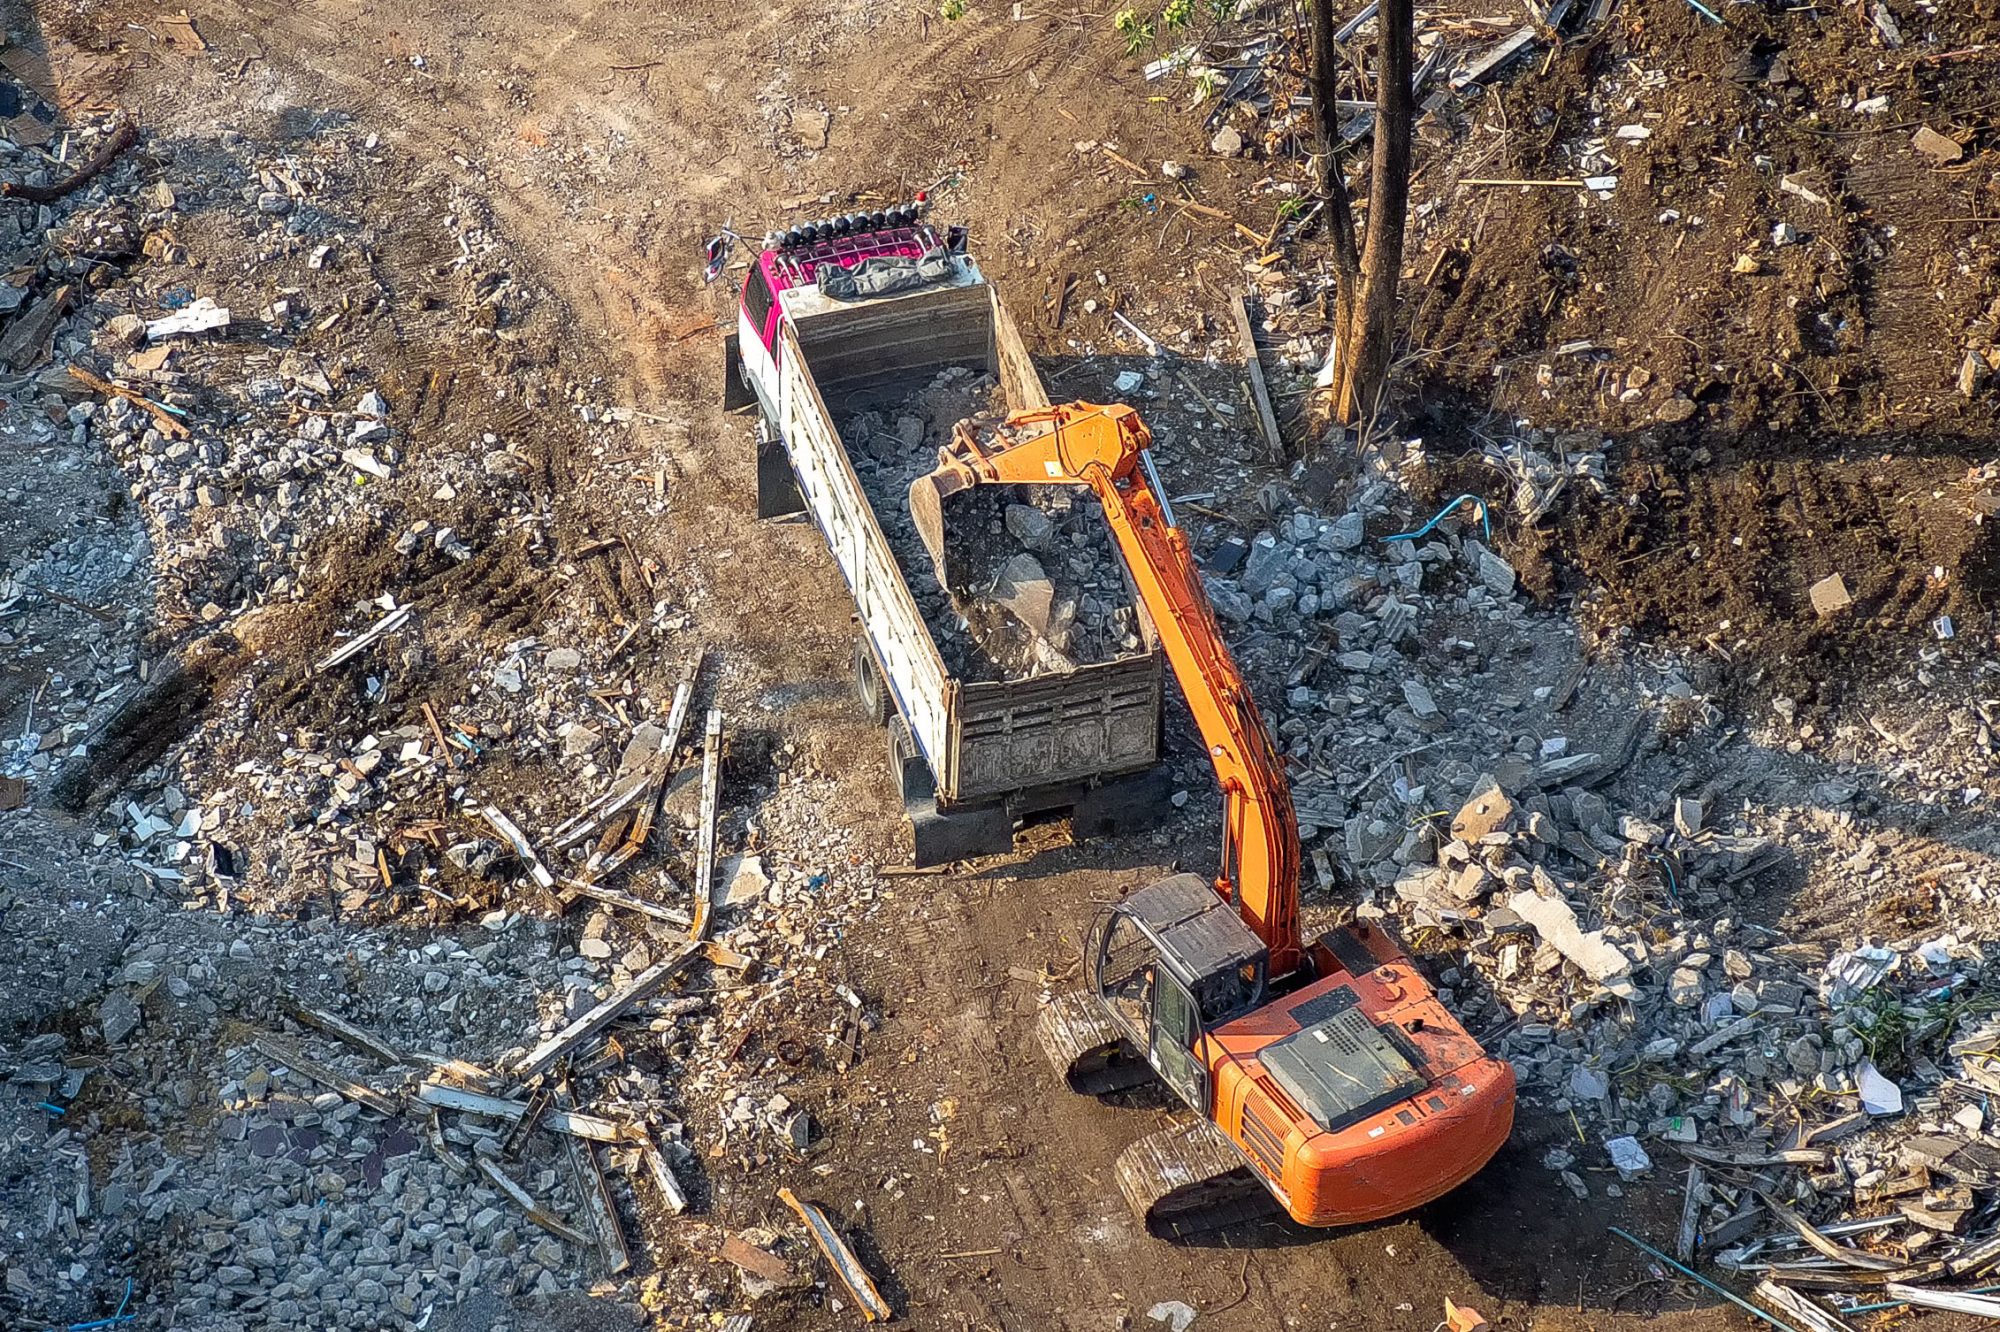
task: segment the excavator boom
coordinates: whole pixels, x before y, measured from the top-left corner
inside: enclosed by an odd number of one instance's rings
[[[1186,697],[1225,796],[1224,856],[1215,885],[1269,950],[1271,974],[1286,975],[1302,961],[1298,916],[1299,851],[1296,819],[1282,763],[1218,626],[1184,533],[1172,524],[1142,462],[1151,438],[1135,410],[1125,405],[1096,405],[1078,402],[1011,416],[998,448],[983,446],[968,423],[960,422],[935,471],[912,483],[910,509],[942,582],[946,582],[943,500],[978,484],[1085,485],[1094,493],[1161,637],[1163,648]]]

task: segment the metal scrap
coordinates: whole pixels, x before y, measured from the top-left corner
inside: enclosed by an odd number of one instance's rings
[[[832,1269],[846,1287],[869,1322],[890,1320],[892,1312],[869,1274],[822,1209],[815,1204],[800,1200],[789,1188],[780,1188],[777,1196],[793,1210],[807,1227]]]

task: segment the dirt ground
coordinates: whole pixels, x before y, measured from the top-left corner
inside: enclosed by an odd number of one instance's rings
[[[501,553],[433,569],[428,587],[488,649],[538,629],[561,554],[615,534],[625,549],[576,576],[569,613],[642,619],[649,601],[673,600],[726,659],[724,693],[773,746],[789,741],[841,776],[839,817],[884,864],[900,858],[898,814],[878,747],[842,695],[852,631],[845,591],[810,526],[755,522],[749,428],[719,410],[727,285],[702,286],[697,243],[727,221],[747,230],[956,178],[947,206],[973,222],[983,262],[1051,362],[1076,338],[1110,340],[1102,311],[1054,329],[1046,300],[1060,272],[1096,273],[1138,313],[1176,306],[1215,329],[1242,274],[1224,225],[1184,212],[1161,224],[1119,206],[1133,190],[1074,147],[1101,140],[1136,162],[1202,158],[1206,135],[1183,109],[1160,104],[1092,15],[1049,12],[1012,22],[998,5],[951,24],[924,7],[808,0],[752,8],[695,0],[649,9],[560,0],[542,4],[198,0],[188,9],[210,48],[194,56],[124,35],[152,13],[118,1],[38,13],[47,35],[139,48],[123,97],[150,126],[194,125],[224,106],[262,136],[304,116],[351,116],[399,152],[371,224],[379,279],[400,296],[419,295],[453,256],[399,239],[396,219],[476,199],[551,294],[507,350],[453,348],[414,325],[373,350],[382,381],[436,455],[494,433],[519,437],[555,551],[481,513],[446,514]],[[1995,202],[1973,174],[1940,182],[1872,162],[1875,141],[1771,129],[1789,170],[1838,177],[1842,213],[1746,283],[1727,271],[1752,234],[1768,233],[1775,176],[1744,171],[1731,114],[1651,141],[1654,166],[1633,171],[1604,218],[1537,194],[1491,196],[1430,236],[1450,285],[1411,298],[1412,335],[1451,354],[1429,369],[1439,427],[1502,414],[1614,438],[1613,507],[1581,542],[1514,530],[1500,543],[1544,595],[1585,594],[1596,623],[1769,650],[1773,682],[1805,698],[1870,650],[1860,632],[1921,635],[1946,612],[1968,633],[1988,616],[1994,555],[1989,529],[1957,523],[1991,429],[1991,403],[1965,404],[1927,348],[1957,345],[1994,293],[1989,247],[1978,284],[1926,303],[1923,274],[1956,258],[1945,240],[1858,261],[1874,208],[1984,214]],[[1185,1299],[1208,1327],[1429,1329],[1445,1296],[1476,1301],[1498,1329],[1734,1328],[1739,1313],[1668,1292],[1605,1224],[1670,1233],[1680,1201],[1659,1179],[1623,1205],[1554,1203],[1541,1153],[1570,1133],[1566,1120],[1531,1117],[1474,1183],[1405,1221],[1332,1236],[1263,1226],[1211,1247],[1171,1248],[1138,1234],[1108,1173],[1117,1150],[1161,1121],[1163,1101],[1104,1106],[1059,1095],[1032,1037],[1042,976],[1071,973],[1090,904],[1214,854],[1212,836],[1078,849],[1053,833],[969,874],[910,879],[847,943],[849,981],[885,1013],[855,1069],[803,1075],[835,1141],[813,1186],[858,1217],[891,1303],[917,1328],[1143,1328],[1156,1301]],[[375,585],[387,556],[365,545],[324,550],[325,594],[262,623],[273,669],[258,707],[260,723],[322,729],[356,703],[301,665]],[[1706,75],[1667,116],[1692,123],[1723,94],[1740,51],[1764,65],[1799,18],[1760,14],[1722,33],[1698,26],[1677,0],[1623,8],[1626,37]],[[1611,47],[1597,41],[1495,100],[1513,124],[1581,122]],[[1598,371],[1541,398],[1533,365],[1572,334],[1599,339],[1615,374],[1645,364],[1663,391],[1608,407]],[[560,406],[565,378],[645,414],[643,459],[587,450]],[[709,1163],[732,1225],[780,1216],[758,1166]],[[1990,61],[1924,68],[1917,90],[1969,112],[1990,90]],[[1860,605],[1853,622],[1799,627],[1802,587],[1838,566]],[[1197,197],[1247,217],[1260,162],[1205,166]],[[547,367],[544,400],[496,405],[478,392],[482,368]],[[1676,191],[1701,196],[1717,218],[1686,247],[1652,220]],[[1897,338],[1822,338],[1791,298],[1804,292],[1833,321],[1906,322]],[[1518,135],[1478,175],[1545,175],[1561,166]],[[463,375],[462,412],[404,407],[439,368]],[[856,1317],[801,1300],[770,1313],[773,1327],[851,1327]],[[1827,98],[1851,55],[1835,44],[1791,86]],[[1996,26],[1990,3],[1952,20],[1953,45],[1974,45]],[[422,677],[441,696],[468,678],[471,650]],[[679,660],[639,662],[641,688],[670,685]],[[1663,426],[1656,409],[1683,388],[1700,411]],[[658,474],[674,495],[665,521],[639,503]],[[698,1263],[661,1224],[654,1247],[664,1263]],[[1183,455],[1188,477],[1237,460]],[[1749,543],[1726,563],[1703,554],[1734,536]],[[1935,512],[1893,497],[1936,489]],[[1783,354],[1764,345],[1780,326],[1795,329]]]

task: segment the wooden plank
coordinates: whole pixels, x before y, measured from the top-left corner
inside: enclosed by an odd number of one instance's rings
[[[553,1235],[579,1247],[588,1247],[592,1241],[539,1203],[520,1185],[508,1176],[494,1160],[480,1156],[475,1162],[475,1168],[520,1208],[536,1224]]]
[[[488,1095],[434,1082],[425,1082],[419,1086],[418,1100],[426,1105],[494,1118],[518,1121],[526,1116],[530,1102]],[[641,1131],[634,1126],[600,1117],[559,1108],[550,1110],[540,1118],[540,1125],[548,1130],[593,1141],[614,1144],[634,1142]]]
[[[333,1013],[308,1008],[289,998],[281,999],[281,1008],[295,1021],[334,1037],[392,1066],[408,1063],[408,1057],[396,1047]]]
[[[800,1200],[789,1188],[780,1188],[778,1195],[804,1222],[836,1275],[854,1298],[866,1322],[889,1321],[893,1312],[879,1292],[872,1278],[821,1208],[814,1204]]]
[[[540,1075],[577,1044],[601,1031],[633,1005],[651,996],[688,965],[701,950],[698,942],[691,941],[682,945],[669,957],[644,971],[623,989],[592,1008],[525,1056],[513,1071],[516,1077],[525,1081]]]
[[[1680,1262],[1687,1263],[1693,1261],[1698,1235],[1698,1228],[1702,1199],[1705,1191],[1703,1170],[1699,1164],[1690,1164],[1685,1181],[1683,1206],[1675,1256]]]
[[[790,1286],[796,1279],[795,1273],[783,1259],[734,1235],[725,1236],[720,1252],[722,1258],[746,1273],[777,1286]]]
[[[569,1161],[579,1194],[583,1199],[608,1275],[623,1273],[631,1268],[631,1255],[609,1186],[591,1142],[571,1136],[565,1138]],[[556,1107],[566,1112],[574,1107],[575,1101],[568,1085],[564,1084],[555,1094]]]
[[[691,918],[687,912],[602,885],[574,879],[564,880],[564,894],[566,901],[573,896],[587,897],[614,907],[645,915],[683,929],[690,927]]]
[[[1914,1306],[1959,1313],[1990,1319],[2000,1319],[2000,1300],[1990,1295],[1932,1290],[1891,1281],[1885,1288],[1885,1294]]]
[[[296,1049],[273,1037],[259,1035],[252,1038],[251,1045],[276,1063],[287,1067],[386,1117],[395,1117],[399,1108],[392,1099],[332,1068],[306,1057]]]
[[[1264,436],[1270,461],[1283,461],[1284,444],[1277,425],[1257,348],[1246,294],[1238,293],[1231,303],[1241,347],[1243,369],[1248,380],[1260,427]]]
[[[677,1215],[685,1211],[687,1204],[686,1197],[656,1141],[649,1134],[644,1136],[640,1146],[642,1157],[670,1212]]]
[[[722,746],[723,714],[719,708],[711,708],[707,715],[704,738],[703,764],[696,871],[692,892],[690,938],[697,940],[705,939],[711,915],[716,869],[716,827],[719,810],[719,768]]]

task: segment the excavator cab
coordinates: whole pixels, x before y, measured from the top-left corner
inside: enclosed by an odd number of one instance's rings
[[[1131,1050],[1142,1052],[1154,1071],[1194,1108],[1207,1115],[1211,1097],[1209,1072],[1198,1046],[1205,1032],[1257,1007],[1263,996],[1268,976],[1268,951],[1209,882],[1194,874],[1180,874],[1143,889],[1101,916],[1094,927],[1088,952],[1095,992]]]

